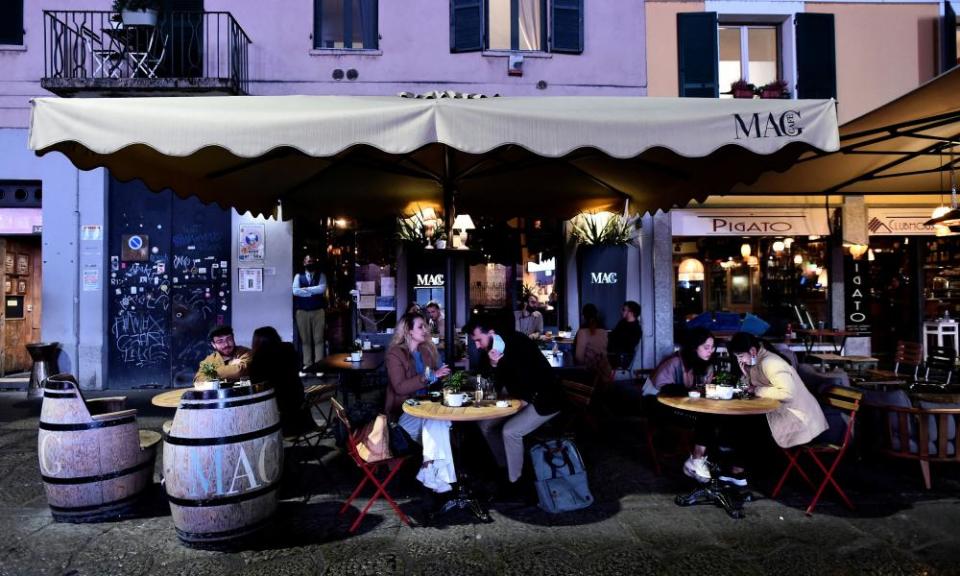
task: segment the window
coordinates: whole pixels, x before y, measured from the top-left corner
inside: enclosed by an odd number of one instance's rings
[[[451,36],[451,52],[466,52],[487,49],[496,50],[582,53],[584,40],[583,31],[583,0],[450,0]]]
[[[378,48],[377,0],[314,0],[314,48],[323,49],[373,50]]]
[[[729,91],[731,84],[741,78],[756,86],[763,86],[780,78],[780,55],[778,27],[773,25],[721,25],[719,27],[719,87],[721,94]]]
[[[0,45],[23,45],[24,36],[23,5],[23,0],[3,0],[0,4]]]

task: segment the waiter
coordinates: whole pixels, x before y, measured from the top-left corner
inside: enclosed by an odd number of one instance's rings
[[[294,301],[295,317],[302,349],[302,359],[304,368],[310,366],[324,357],[324,340],[327,279],[314,258],[308,254],[303,259],[304,272],[299,274],[295,275],[292,286]]]

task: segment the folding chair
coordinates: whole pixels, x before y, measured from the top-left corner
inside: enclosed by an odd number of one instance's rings
[[[850,412],[846,415],[847,427],[841,444],[813,443],[783,450],[788,459],[788,465],[772,493],[772,497],[777,497],[791,471],[795,469],[804,481],[816,492],[806,511],[807,516],[811,516],[820,497],[828,484],[832,485],[848,508],[855,509],[852,503],[835,480],[833,475],[849,445],[854,432],[855,418],[860,406],[862,393],[848,388],[832,387],[823,392],[823,404]],[[809,476],[800,466],[798,461],[801,454],[807,454],[825,476],[817,487]],[[818,455],[834,453],[833,461],[828,468]]]
[[[957,358],[957,353],[955,349],[948,347],[935,346],[929,348],[927,357],[925,363],[925,373],[923,381],[916,383],[944,388],[950,385]]]
[[[923,360],[923,351],[921,343],[902,341],[898,341],[894,355],[893,370],[867,370],[865,376],[868,383],[888,385],[915,383],[919,377],[919,368]],[[900,371],[904,368],[908,369],[907,373]]]
[[[332,403],[324,415],[321,404],[334,396],[337,386],[333,384],[320,384],[311,386],[305,390],[303,403],[301,407],[301,412],[309,416],[308,426],[303,428],[299,433],[283,438],[290,443],[290,449],[294,450],[302,446],[310,449],[314,456],[305,460],[308,462],[314,460],[320,465],[324,475],[329,479],[329,475],[323,466],[320,449],[320,441],[326,437],[332,424],[333,412]],[[304,494],[304,502],[308,501],[314,492],[308,489]],[[323,419],[322,424],[318,423],[314,415],[314,410],[318,411]],[[298,466],[303,460],[296,460]]]
[[[344,408],[334,397],[330,399],[335,416],[342,424],[347,432],[347,451],[351,458],[363,473],[363,477],[357,486],[339,511],[340,516],[345,513],[369,481],[377,488],[373,495],[349,528],[350,533],[355,531],[375,501],[382,497],[391,507],[403,523],[410,526],[409,519],[385,489],[399,470],[407,457],[401,456],[373,462],[366,462],[360,456],[356,446],[359,439],[357,432],[352,429]],[[378,471],[385,468],[388,472],[382,481],[377,478]]]
[[[120,68],[123,62],[123,57],[121,51],[115,48],[112,42],[110,46],[105,47],[99,35],[85,25],[81,25],[80,30],[80,36],[83,42],[87,47],[97,68],[92,73],[92,77],[97,78],[104,77],[119,78],[120,74]]]

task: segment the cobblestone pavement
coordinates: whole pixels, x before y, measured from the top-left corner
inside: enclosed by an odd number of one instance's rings
[[[222,575],[403,574],[681,574],[685,575],[766,574],[960,574],[960,469],[934,465],[934,491],[924,492],[916,463],[852,461],[841,478],[859,508],[853,513],[844,508],[828,493],[811,519],[802,513],[810,495],[799,486],[776,501],[764,498],[762,482],[758,501],[747,504],[747,518],[735,522],[713,507],[678,508],[672,496],[689,488],[688,480],[675,472],[681,461],[676,457],[664,460],[668,469],[662,477],[652,475],[635,436],[620,434],[616,443],[582,445],[597,503],[585,511],[552,517],[532,507],[495,507],[489,524],[474,523],[466,516],[452,515],[447,525],[407,528],[384,505],[377,504],[354,536],[345,531],[357,510],[340,519],[336,513],[357,477],[332,446],[324,457],[325,467],[301,465],[297,486],[287,487],[273,528],[241,549],[227,552],[193,550],[179,544],[158,483],[150,505],[139,518],[99,524],[72,525],[52,522],[39,476],[36,447],[39,401],[25,401],[23,393],[0,393],[0,576]],[[157,429],[172,413],[148,406],[149,393],[132,392],[130,404],[140,408],[140,427]],[[416,481],[406,478],[391,490],[415,519],[420,514]],[[317,493],[304,503],[300,497],[308,482]]]

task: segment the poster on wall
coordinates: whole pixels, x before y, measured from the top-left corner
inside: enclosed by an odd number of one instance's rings
[[[6,274],[13,274],[15,270],[15,257],[13,253],[5,253],[4,262],[4,270]]]
[[[16,261],[16,270],[18,275],[24,276],[29,274],[29,254],[18,254]]]
[[[243,224],[239,226],[239,262],[251,264],[254,263],[262,263],[265,257],[265,231],[263,224]]]
[[[25,295],[27,291],[27,281],[22,279],[17,281],[17,293],[21,295]]]
[[[82,281],[83,291],[96,291],[100,290],[100,266],[96,264],[85,264],[83,268]]]
[[[239,268],[240,288],[238,289],[242,292],[263,292],[263,272],[262,268]]]

